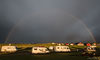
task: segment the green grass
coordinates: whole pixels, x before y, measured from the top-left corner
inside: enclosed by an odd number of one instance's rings
[[[27,54],[21,55],[23,54],[19,55],[21,54],[14,54],[8,55],[10,54],[2,55],[0,56],[0,60],[87,60],[87,57],[83,56],[85,57],[81,56],[69,56],[73,53],[50,53],[52,54],[40,55],[35,55]]]
[[[12,44],[10,45],[15,46],[19,48],[24,48],[36,46],[43,46],[47,47],[52,46],[56,46],[56,44],[46,43],[44,44]],[[4,46],[8,46],[10,44],[0,44],[0,47]]]
[[[47,47],[52,46],[57,46],[57,44],[45,43],[43,44],[12,44],[10,45],[15,46],[19,48],[24,48],[36,46],[43,46]],[[68,46],[71,48],[83,48],[87,46],[79,46],[75,45],[73,46]],[[2,46],[8,46],[10,44],[0,44],[0,48]]]

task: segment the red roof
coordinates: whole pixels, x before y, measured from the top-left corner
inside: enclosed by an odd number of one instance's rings
[[[80,42],[79,44],[84,44]]]
[[[67,45],[69,45],[69,43],[64,44]]]
[[[89,43],[86,44],[87,46],[91,46],[91,44]]]

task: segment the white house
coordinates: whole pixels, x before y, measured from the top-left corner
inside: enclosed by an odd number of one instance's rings
[[[54,46],[54,51],[57,52],[70,52],[71,51],[69,47],[67,46]]]
[[[92,45],[96,46],[98,44],[94,43]]]
[[[76,44],[79,46],[84,46],[84,44],[80,42],[81,43]]]
[[[72,46],[75,44],[73,43],[69,44]]]
[[[17,51],[16,46],[2,46],[1,51],[2,52],[16,52]]]
[[[45,47],[33,47],[32,49],[32,53],[34,54],[38,54],[47,53],[51,52]]]

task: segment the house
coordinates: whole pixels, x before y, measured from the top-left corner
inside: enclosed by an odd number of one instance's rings
[[[60,45],[64,45],[64,43],[57,43],[57,45],[62,46]]]
[[[57,52],[70,52],[71,51],[69,47],[67,46],[54,46],[54,51]]]
[[[79,46],[84,46],[84,44],[80,42],[81,43],[76,44]]]
[[[34,54],[38,54],[47,53],[51,52],[45,47],[33,47],[32,49],[32,53]]]
[[[69,44],[72,46],[75,44],[73,43]]]
[[[86,46],[91,46],[91,44],[89,43],[87,43]]]
[[[67,45],[69,45],[69,43],[64,44]]]
[[[94,43],[92,45],[96,46],[98,44]]]
[[[61,46],[61,43],[56,44],[60,46]]]
[[[53,44],[53,45],[57,43],[52,42],[51,44]]]
[[[16,52],[17,51],[16,46],[2,46],[1,48],[1,52]]]

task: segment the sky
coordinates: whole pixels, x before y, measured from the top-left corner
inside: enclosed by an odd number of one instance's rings
[[[99,33],[100,28],[99,24],[100,20],[100,0],[0,0],[0,43],[40,43],[57,42],[62,42],[66,43],[77,42],[94,42],[95,39],[97,41],[95,42],[100,42],[100,31]]]

